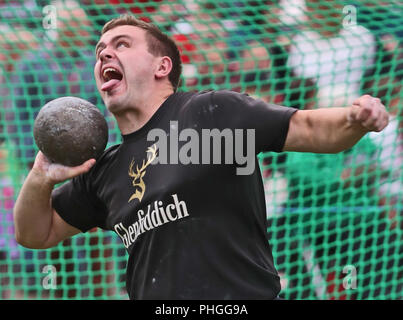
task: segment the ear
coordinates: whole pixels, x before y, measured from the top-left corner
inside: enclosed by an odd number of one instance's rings
[[[159,63],[157,67],[157,69],[155,73],[155,78],[160,79],[168,76],[172,69],[172,59],[167,56],[165,56],[160,58]]]

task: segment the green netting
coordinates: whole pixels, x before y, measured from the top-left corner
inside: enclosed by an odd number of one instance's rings
[[[94,103],[104,112],[110,127],[109,145],[118,143],[120,138],[115,122],[106,110],[96,90],[92,74],[94,62],[93,47],[98,40],[102,24],[121,13],[131,13],[144,20],[153,22],[173,37],[180,47],[184,67],[181,90],[226,89],[248,93],[265,101],[303,109],[348,105],[361,95],[367,93],[381,98],[391,114],[390,124],[382,134],[369,134],[355,147],[340,154],[330,155],[287,153],[260,154],[267,201],[268,232],[276,264],[282,279],[282,295],[288,299],[403,299],[402,197],[403,191],[403,109],[402,105],[403,51],[403,6],[401,1],[358,0],[354,1],[289,0],[277,1],[244,0],[202,1],[123,0],[47,1],[20,0],[0,2],[0,121],[1,126],[0,173],[0,299],[126,299],[125,282],[126,253],[117,235],[97,229],[82,235],[78,235],[54,248],[46,250],[29,250],[16,244],[13,233],[12,209],[15,199],[37,151],[32,138],[32,125],[39,108],[49,100],[66,95],[79,96]]]

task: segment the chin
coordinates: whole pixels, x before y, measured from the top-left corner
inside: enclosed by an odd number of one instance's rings
[[[121,112],[125,109],[125,104],[124,99],[119,99],[116,97],[112,97],[114,98],[110,98],[105,101],[105,104],[108,110],[112,113],[116,114]]]
[[[117,102],[115,101],[111,101],[106,103],[105,104],[109,112],[110,111],[111,113],[115,113],[119,111],[119,106],[121,105]]]

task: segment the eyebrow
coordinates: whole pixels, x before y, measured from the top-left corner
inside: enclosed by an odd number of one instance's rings
[[[109,42],[113,43],[122,38],[127,38],[131,40],[133,39],[129,36],[130,35],[124,34],[122,35],[118,35],[112,38],[113,39]],[[95,55],[97,55],[97,53],[100,48],[105,48],[106,46],[107,45],[103,42],[98,42],[95,48]]]

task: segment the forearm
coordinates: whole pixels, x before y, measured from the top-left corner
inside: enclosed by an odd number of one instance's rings
[[[349,111],[350,106],[343,108],[330,108],[305,111],[307,119],[309,133],[307,133],[311,140],[311,144],[312,152],[331,153],[341,152],[354,146],[369,130],[360,124],[360,123],[348,121]]]
[[[352,147],[356,143],[369,131],[360,124],[348,121],[349,110],[350,106],[345,108],[327,108],[312,110],[301,110],[296,112],[291,118],[287,137],[283,151],[313,152],[316,153],[334,153],[342,151]]]
[[[53,210],[51,206],[51,195],[54,185],[47,180],[44,175],[33,170],[29,174],[21,190],[14,207],[14,211],[15,235],[18,242],[23,245],[29,247],[41,247],[42,244],[45,243],[51,229]]]

